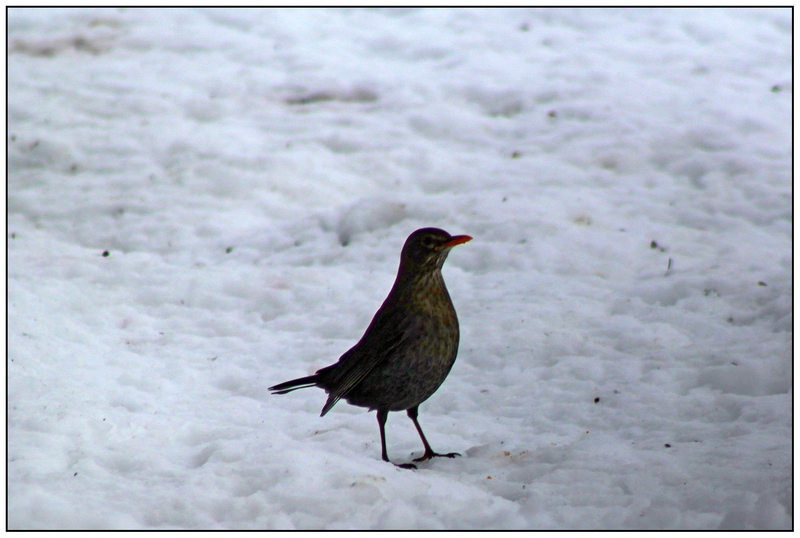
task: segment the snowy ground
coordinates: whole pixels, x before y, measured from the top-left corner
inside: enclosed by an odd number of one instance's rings
[[[12,528],[267,529],[417,528],[688,529],[784,529],[792,527],[791,10],[14,10],[9,11],[8,102],[8,525]],[[462,452],[459,460],[436,459],[411,472],[382,462],[375,414],[342,403],[320,419],[325,393],[315,389],[272,397],[266,387],[332,363],[359,338],[393,282],[401,245],[411,230],[430,225],[475,238],[452,252],[443,272],[463,327],[459,359],[443,387],[421,407],[420,420],[435,450]],[[399,412],[387,424],[389,456],[400,464],[420,455],[423,449],[410,421]]]

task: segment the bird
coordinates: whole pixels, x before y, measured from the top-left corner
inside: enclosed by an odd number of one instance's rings
[[[455,458],[459,453],[437,453],[431,447],[418,421],[419,406],[436,392],[448,375],[456,359],[459,342],[459,326],[456,312],[444,282],[441,269],[451,249],[473,239],[468,235],[451,235],[444,230],[429,227],[416,230],[408,236],[402,249],[398,271],[392,288],[359,341],[341,356],[336,363],[320,369],[313,375],[287,381],[268,388],[274,394],[284,394],[301,388],[316,387],[324,389],[328,396],[320,416],[324,416],[342,399],[351,405],[376,410],[380,433],[382,461],[390,462],[386,446],[385,425],[389,412],[405,411],[417,430],[424,447],[424,455],[412,461],[421,462],[436,457]],[[412,462],[396,466],[411,469],[417,468]]]

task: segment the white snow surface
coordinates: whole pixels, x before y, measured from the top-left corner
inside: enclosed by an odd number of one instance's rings
[[[792,527],[791,10],[786,9],[11,9],[8,14],[8,527],[15,529],[787,529]],[[328,366],[359,339],[393,283],[402,244],[411,231],[430,225],[475,239],[452,250],[443,272],[462,325],[459,358],[445,383],[420,409],[420,423],[435,450],[463,454],[455,459],[436,458],[408,471],[381,461],[376,413],[342,403],[320,419],[325,393],[317,388],[270,396],[266,387]],[[401,464],[423,454],[420,440],[405,413],[391,413],[386,428],[391,461]]]

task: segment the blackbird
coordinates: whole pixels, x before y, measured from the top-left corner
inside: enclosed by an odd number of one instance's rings
[[[393,287],[358,343],[341,356],[336,363],[319,370],[313,375],[284,382],[268,388],[276,394],[283,394],[300,388],[320,387],[329,395],[321,413],[323,417],[341,398],[353,405],[376,410],[380,432],[383,460],[389,462],[385,438],[385,424],[389,412],[406,411],[421,438],[425,451],[416,461],[425,461],[435,457],[456,457],[457,453],[441,454],[434,452],[424,435],[417,419],[419,405],[430,397],[442,384],[455,362],[459,340],[459,327],[456,314],[441,273],[442,266],[451,248],[471,240],[469,235],[453,236],[438,228],[423,228],[414,232],[408,237],[402,250],[399,268]],[[414,464],[408,463],[399,467],[415,468]]]

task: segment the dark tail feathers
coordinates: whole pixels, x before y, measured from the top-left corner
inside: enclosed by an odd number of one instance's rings
[[[268,388],[271,391],[275,394],[284,394],[298,389],[316,386],[319,379],[319,375],[313,375],[284,382]]]

